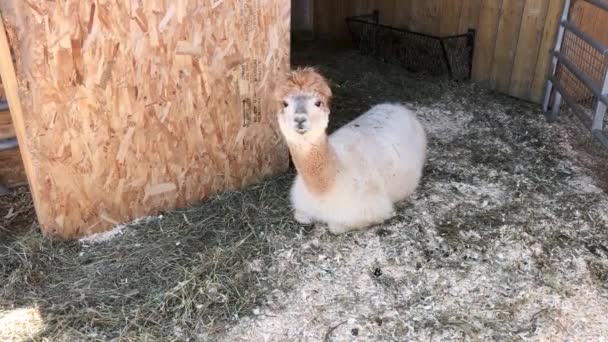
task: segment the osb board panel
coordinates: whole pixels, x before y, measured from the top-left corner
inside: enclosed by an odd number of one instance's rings
[[[14,52],[29,152],[32,162],[30,177],[42,228],[48,233],[64,238],[73,238],[104,230],[120,222],[195,202],[222,190],[242,187],[268,175],[284,170],[288,164],[288,152],[275,124],[276,105],[271,97],[275,81],[289,66],[290,0],[143,0],[137,1],[83,0],[31,1],[0,1],[0,6]]]
[[[9,111],[0,111],[0,140],[5,139],[14,138],[15,136],[15,131],[14,129]]]
[[[9,187],[13,187],[28,184],[27,179],[20,152],[18,148],[14,148],[12,149],[0,151],[0,185]]]

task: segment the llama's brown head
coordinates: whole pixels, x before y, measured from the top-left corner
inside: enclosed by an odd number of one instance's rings
[[[276,97],[280,107],[278,114],[279,125],[283,134],[288,141],[307,139],[315,139],[324,134],[329,120],[329,103],[332,93],[328,83],[325,78],[314,69],[310,67],[296,69],[288,73],[284,80],[278,85],[276,92]]]

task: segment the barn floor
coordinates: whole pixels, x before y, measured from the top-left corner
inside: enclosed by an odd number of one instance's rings
[[[321,227],[301,227],[290,217],[286,194],[294,174],[289,173],[260,183],[245,191],[222,194],[199,206],[145,219],[121,230],[109,241],[56,242],[43,239],[33,225],[31,201],[24,190],[0,205],[2,220],[0,251],[0,339],[4,341],[30,336],[38,340],[193,340],[260,341],[433,340],[597,340],[608,335],[608,212],[608,198],[602,178],[606,159],[589,156],[593,145],[586,134],[567,117],[563,125],[549,128],[536,106],[463,84],[408,73],[352,52],[298,48],[294,53],[294,64],[318,65],[334,84],[333,127],[338,126],[375,103],[387,100],[407,101],[417,106],[430,138],[429,158],[422,184],[413,200],[401,205],[397,217],[381,227],[334,238]]]

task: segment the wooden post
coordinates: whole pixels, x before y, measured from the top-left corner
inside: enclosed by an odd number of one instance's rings
[[[0,11],[0,75],[9,107],[13,127],[18,141],[23,163],[28,181],[31,190],[35,208],[36,208],[36,213],[40,213],[37,209],[38,205],[37,196],[38,186],[33,182],[35,169],[28,150],[27,149],[28,141],[21,102],[19,97],[17,79],[16,75],[9,43],[4,24],[4,18]],[[37,217],[40,221],[40,216]]]

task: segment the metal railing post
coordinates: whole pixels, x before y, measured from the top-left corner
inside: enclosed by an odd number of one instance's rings
[[[602,96],[598,97],[596,104],[594,113],[592,126],[592,130],[598,130],[602,131],[604,127],[604,117],[606,113],[607,109],[607,104],[603,101],[602,97],[608,97],[608,67],[607,65],[603,80],[603,84],[600,90]]]
[[[571,0],[564,0],[564,4],[562,9],[562,13],[556,39],[554,48],[553,52],[560,52],[562,43],[565,29],[563,25],[568,19]],[[543,103],[543,111],[547,112],[548,110],[549,102],[553,86],[551,81],[547,80],[544,98]],[[557,110],[552,109],[551,113],[547,118],[550,122],[556,119],[559,112],[559,107],[561,103],[561,96],[556,96],[554,100],[552,108],[557,105]],[[557,67],[558,62],[557,58],[553,53],[552,58],[551,72],[550,76],[555,75]]]

